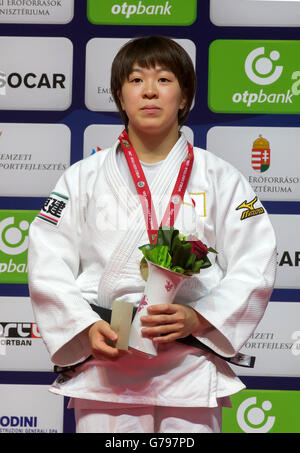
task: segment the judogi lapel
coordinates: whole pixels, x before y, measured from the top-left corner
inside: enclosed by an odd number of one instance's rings
[[[124,269],[133,253],[141,242],[143,235],[148,243],[145,222],[140,202],[136,193],[132,193],[123,178],[118,167],[116,158],[117,148],[117,143],[105,159],[104,166],[104,173],[110,184],[113,195],[119,203],[123,204],[126,211],[131,213],[128,223],[128,228],[122,236],[118,244],[111,255],[101,276],[98,288],[98,304],[109,309],[115,297],[115,289]],[[177,175],[181,164],[187,153],[187,143],[185,138],[182,134],[181,136],[164,161],[158,173],[150,186],[153,197],[153,202],[157,213],[164,213],[170,198]],[[120,194],[120,187],[126,187],[126,193]],[[129,204],[125,207],[124,202]]]

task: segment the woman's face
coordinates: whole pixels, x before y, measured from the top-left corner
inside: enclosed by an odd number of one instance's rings
[[[127,79],[124,83],[119,97],[122,108],[127,114],[129,121],[129,130],[132,128],[136,131],[146,132],[156,134],[175,128],[178,130],[178,111],[184,108],[185,104],[185,100],[177,78],[170,70],[157,64],[155,67],[147,68],[141,67],[135,63]]]

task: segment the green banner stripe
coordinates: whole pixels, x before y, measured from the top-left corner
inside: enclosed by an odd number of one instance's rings
[[[185,26],[190,25],[195,22],[197,15],[197,0],[188,0],[188,2],[184,0],[130,0],[126,2],[118,0],[88,0],[87,7],[87,16],[89,21],[94,24],[125,25],[168,25]]]
[[[39,213],[37,210],[0,210],[0,221],[6,222],[6,229],[8,232],[10,228],[14,230],[19,230],[19,244],[11,243],[7,239],[0,249],[0,283],[11,284],[27,284],[27,260],[28,234],[30,225]]]
[[[300,74],[298,61],[295,55],[299,55],[300,49],[300,41],[292,40],[226,40],[217,39],[210,44],[209,55],[208,98],[208,106],[215,113],[255,113],[290,114],[300,113]]]

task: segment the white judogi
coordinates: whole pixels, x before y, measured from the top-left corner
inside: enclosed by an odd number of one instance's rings
[[[117,142],[114,147],[100,152],[71,166],[61,178],[41,213],[31,225],[29,252],[29,287],[37,323],[53,362],[58,365],[70,365],[82,360],[91,354],[87,333],[88,327],[100,318],[90,307],[90,303],[110,308],[114,299],[130,301],[138,306],[145,285],[139,273],[139,263],[142,257],[137,247],[149,242],[140,202],[134,189],[121,168]],[[197,338],[223,356],[234,356],[248,339],[263,315],[274,285],[276,258],[276,250],[274,233],[267,215],[244,177],[230,165],[209,152],[194,147],[195,161],[184,200],[174,226],[185,234],[197,232],[201,240],[218,251],[217,257],[210,253],[211,267],[192,277],[182,286],[176,297],[176,301],[190,305],[215,326]],[[50,389],[55,393],[87,400],[117,403],[187,407],[217,407],[218,399],[237,392],[244,387],[226,362],[210,353],[174,342],[161,347],[158,356],[148,359],[133,354],[113,362],[93,359],[56,381]],[[186,157],[187,147],[183,134],[161,165],[150,187],[159,223],[165,211],[182,161]],[[242,212],[250,210],[252,214],[242,219]],[[243,208],[237,209],[244,202]]]

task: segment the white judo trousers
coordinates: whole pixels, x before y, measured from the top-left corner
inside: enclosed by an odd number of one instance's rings
[[[110,409],[103,405],[103,408],[85,409],[78,407],[75,401],[74,406],[76,425],[76,433],[220,433],[222,426],[222,405],[212,408],[201,408],[189,407],[185,408],[157,406],[149,406],[131,407],[127,405],[118,405],[116,409],[112,403]]]

